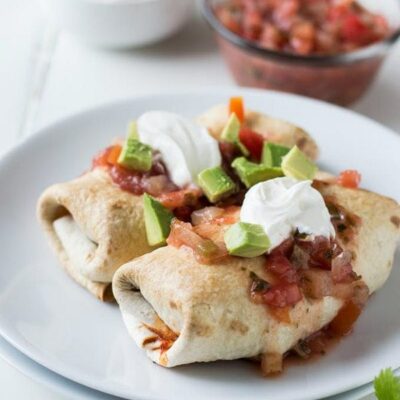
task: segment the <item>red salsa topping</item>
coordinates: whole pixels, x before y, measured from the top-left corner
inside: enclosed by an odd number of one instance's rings
[[[215,9],[216,16],[226,28],[248,40],[255,41],[259,45],[267,49],[302,55],[318,54],[322,55],[335,54],[355,50],[382,40],[389,35],[390,29],[387,21],[383,16],[369,11],[356,1],[350,0],[226,0],[219,3]]]
[[[122,149],[121,145],[118,144],[108,147],[95,156],[92,162],[92,169],[99,168],[106,168],[113,182],[123,190],[127,191],[135,195],[140,195],[147,193],[155,197],[166,207],[174,211],[175,216],[179,219],[185,221],[189,221],[193,211],[210,205],[210,202],[206,199],[201,190],[196,187],[192,187],[178,188],[170,179],[167,170],[161,159],[160,154],[156,152],[153,157],[153,161],[151,169],[146,172],[137,171],[128,169],[120,165],[117,161]],[[242,204],[245,192],[245,188],[233,170],[231,166],[232,161],[242,154],[234,144],[225,142],[219,142],[219,146],[222,158],[222,166],[228,175],[233,179],[237,186],[237,191],[232,195],[220,201],[222,205],[226,206]],[[258,149],[251,140],[247,140],[251,152],[256,152],[257,157],[260,157],[262,146],[262,137],[258,134],[252,131],[251,136],[257,140]]]
[[[263,147],[264,139],[261,135],[247,127],[242,127],[239,133],[239,138],[242,143],[249,151],[251,155],[256,161],[260,161]]]
[[[251,272],[250,298],[257,304],[266,304],[274,317],[284,322],[290,322],[288,315],[290,308],[298,302],[305,296],[310,299],[320,299],[326,296],[334,296],[342,299],[345,303],[338,315],[332,322],[332,331],[336,334],[344,335],[348,333],[359,315],[368,298],[368,287],[364,284],[353,270],[352,265],[353,256],[351,252],[343,249],[336,240],[326,238],[321,236],[311,239],[303,235],[295,234],[293,238],[288,239],[266,256],[265,269],[268,281]],[[334,221],[339,217],[342,224],[347,225],[350,218],[356,221],[355,217],[347,216],[342,208],[331,206],[329,210],[333,211],[332,220],[337,231],[337,225]],[[285,311],[276,312],[277,307]]]
[[[177,186],[173,184],[169,178],[165,167],[157,153],[154,157],[152,167],[150,171],[144,172],[128,170],[117,163],[118,157],[121,151],[121,145],[115,145],[106,148],[102,151],[93,159],[92,164],[93,169],[100,167],[107,168],[114,183],[118,185],[121,189],[132,193],[136,195],[140,195],[146,192],[154,196],[159,196],[160,194],[179,190]]]
[[[341,172],[338,178],[337,179],[337,183],[343,186],[344,187],[356,189],[358,188],[361,181],[361,175],[358,171],[354,170],[346,170],[342,172]]]

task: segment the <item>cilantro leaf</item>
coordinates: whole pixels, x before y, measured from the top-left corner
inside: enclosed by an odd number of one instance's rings
[[[375,378],[374,383],[375,394],[378,400],[400,400],[400,379],[395,376],[391,368],[388,368],[381,371],[379,375]]]

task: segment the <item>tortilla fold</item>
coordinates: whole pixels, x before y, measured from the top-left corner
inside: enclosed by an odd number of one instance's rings
[[[98,168],[72,181],[54,185],[45,190],[38,202],[37,213],[40,221],[56,254],[70,276],[82,286],[86,288],[97,297],[102,300],[109,300],[113,299],[110,284],[117,268],[129,260],[153,250],[147,243],[144,223],[142,203],[142,196],[136,196],[122,190],[113,184],[106,170]]]
[[[145,349],[149,358],[159,364],[168,367],[197,362],[283,355],[301,340],[316,332],[329,323],[337,314],[343,304],[343,300],[329,296],[316,300],[304,298],[290,310],[290,323],[283,323],[274,318],[267,307],[252,302],[249,293],[251,271],[268,281],[263,257],[248,259],[233,257],[224,262],[208,265],[199,264],[189,249],[182,247],[178,249],[167,246],[137,259],[121,267],[113,278],[113,291],[129,333],[139,346]],[[400,207],[395,201],[367,191],[349,189],[323,182],[313,183],[322,195],[361,219],[356,234],[350,241],[339,238],[342,247],[353,252],[353,268],[368,286],[371,293],[381,287],[390,274],[395,250],[400,234]]]

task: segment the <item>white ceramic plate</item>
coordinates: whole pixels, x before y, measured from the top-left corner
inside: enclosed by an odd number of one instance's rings
[[[50,388],[54,391],[63,395],[66,399],[83,400],[119,400],[122,398],[109,395],[89,388],[67,379],[53,372],[37,363],[20,352],[11,345],[4,339],[0,336],[0,357],[23,374],[37,382]],[[8,384],[3,381],[2,385]]]
[[[400,284],[399,257],[390,280],[382,291],[373,296],[354,333],[318,362],[291,367],[279,378],[264,380],[251,363],[243,361],[194,365],[168,370],[152,364],[129,338],[123,325],[117,307],[100,303],[68,278],[51,253],[35,220],[35,203],[41,191],[50,184],[75,177],[88,167],[94,153],[109,143],[114,136],[123,134],[128,121],[148,109],[165,109],[193,116],[203,111],[213,104],[226,101],[231,94],[243,94],[248,106],[297,123],[307,129],[317,140],[322,150],[321,165],[335,172],[347,168],[356,168],[364,174],[363,186],[400,199],[400,190],[395,181],[395,172],[400,170],[400,139],[395,133],[365,118],[343,109],[295,96],[251,90],[216,89],[140,97],[75,115],[43,130],[10,153],[0,163],[0,235],[2,243],[2,267],[0,271],[0,333],[12,344],[35,361],[68,378],[103,392],[134,399],[221,399],[258,398],[299,400],[319,398],[348,390],[371,381],[381,368],[400,366],[400,309],[397,293]]]
[[[112,396],[86,387],[63,377],[42,366],[20,352],[0,336],[0,357],[25,375],[37,382],[48,387],[70,399],[79,400],[119,400],[121,397]],[[373,392],[372,384],[367,384],[360,387],[338,395],[327,398],[324,400],[360,400],[365,396]]]

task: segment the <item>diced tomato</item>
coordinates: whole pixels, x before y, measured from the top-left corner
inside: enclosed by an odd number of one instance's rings
[[[212,206],[208,206],[210,207],[205,207],[199,210],[194,211],[191,216],[192,221],[193,225],[202,225],[206,223],[212,223],[215,225],[228,225],[236,223],[238,221],[240,212],[240,207],[236,206],[229,206],[225,208],[218,207]]]
[[[289,238],[281,243],[281,244],[274,249],[273,250],[271,254],[279,254],[283,255],[288,258],[290,257],[293,251],[294,247],[294,240],[293,238]]]
[[[238,222],[240,215],[240,207],[236,206],[229,206],[224,209],[224,213],[220,216],[215,219],[214,222],[218,224],[226,225],[230,225],[235,223]]]
[[[195,232],[199,235],[204,238],[213,240],[215,242],[219,241],[223,243],[224,241],[223,239],[224,231],[221,226],[212,222],[207,222],[193,227],[194,232]]]
[[[266,49],[304,55],[317,54],[323,55],[334,54],[352,51],[383,39],[390,34],[391,29],[385,17],[370,10],[355,0],[226,0],[216,2],[215,11],[217,17],[224,26],[244,38],[254,42]],[[257,68],[257,79],[262,79],[263,75]]]
[[[116,164],[119,156],[122,150],[122,149],[121,145],[113,145],[115,146],[110,146],[103,150],[97,155],[95,157],[92,162],[92,168],[101,167],[109,167]]]
[[[277,2],[277,5],[273,13],[273,19],[280,28],[284,30],[290,29],[291,25],[292,25],[297,13],[299,12],[300,6],[300,0],[286,0]]]
[[[342,336],[346,335],[351,332],[355,322],[359,317],[361,313],[362,309],[358,306],[352,301],[348,301],[341,309],[337,315],[330,324],[329,329],[335,334]]]
[[[341,34],[344,40],[355,43],[360,44],[367,43],[369,39],[368,38],[370,31],[366,25],[363,22],[360,17],[354,14],[349,14],[344,20],[342,24]]]
[[[331,296],[333,292],[333,287],[334,285],[331,277],[329,271],[325,271],[315,268],[311,268],[302,272],[301,286],[306,297],[314,299],[321,299],[326,296]]]
[[[388,22],[385,17],[381,15],[377,15],[375,16],[374,17],[375,37],[376,40],[380,40],[381,38],[385,36],[386,32],[390,30],[390,28]]]
[[[339,255],[342,251],[341,247],[335,242],[331,242],[328,238],[321,236],[317,236],[313,241],[308,240],[296,239],[296,243],[299,247],[307,252],[310,256],[309,263],[310,267],[315,267],[327,270],[330,270],[331,268],[333,258]]]
[[[222,214],[216,212],[217,207],[209,207],[199,211],[194,212],[192,215],[192,221],[193,219],[193,214],[209,209],[211,214],[209,220],[206,219],[202,222],[194,226],[193,230],[202,237],[213,240],[218,246],[226,250],[224,239],[224,235],[226,226],[235,223],[239,218],[240,207],[231,206],[224,209],[218,209],[224,211]],[[200,220],[196,214],[195,220]],[[213,219],[213,214],[216,216]]]
[[[296,283],[283,283],[271,287],[263,296],[263,299],[266,304],[273,307],[283,308],[295,304],[301,300],[303,296],[301,291],[299,287]]]
[[[113,148],[113,146],[110,146],[103,150],[95,156],[93,160],[92,161],[92,167],[93,169],[99,167],[109,167],[108,158]]]
[[[244,34],[248,39],[252,40],[256,40],[259,36],[262,29],[263,21],[262,15],[256,10],[250,10],[244,14],[243,21]]]
[[[355,189],[358,188],[361,181],[361,175],[358,171],[354,170],[346,170],[342,172],[341,172],[338,178],[337,179],[337,183],[342,186],[344,187],[351,188]]]
[[[221,23],[229,30],[235,33],[240,34],[241,32],[241,27],[238,21],[228,9],[220,7],[216,10],[216,14]]]
[[[112,147],[109,154],[108,153],[107,162],[111,165],[116,165],[122,150],[122,146],[120,145],[116,145]]]
[[[188,188],[180,190],[162,194],[156,199],[159,201],[166,207],[170,209],[175,209],[179,207],[190,206],[195,205],[202,193],[199,189],[195,188]]]
[[[242,127],[239,133],[239,138],[242,143],[249,151],[251,155],[255,160],[259,161],[261,158],[262,150],[264,142],[264,138],[261,135],[246,127]]]
[[[110,170],[110,175],[114,183],[116,183],[121,189],[133,193],[131,194],[140,195],[144,193],[142,181],[142,174],[138,172],[128,170],[116,164],[116,165],[112,166]]]
[[[276,50],[280,49],[284,41],[284,38],[282,34],[276,27],[271,24],[265,24],[260,37],[260,45],[268,49],[275,50]]]
[[[266,270],[274,275],[278,278],[280,282],[293,283],[298,281],[297,273],[293,266],[290,262],[285,256],[278,254],[272,254],[267,256],[266,263]]]
[[[336,5],[334,6],[329,8],[327,15],[327,19],[330,21],[336,21],[341,19],[347,15],[348,13],[349,15],[349,9],[347,6],[343,5]]]
[[[230,97],[229,108],[229,115],[233,113],[235,113],[239,120],[243,123],[245,118],[244,106],[242,97],[232,97],[231,99]]]
[[[295,25],[291,32],[291,38],[290,42],[292,46],[296,53],[303,55],[308,55],[313,51],[315,43],[316,35],[316,31],[313,24],[309,22],[302,22]]]
[[[179,247],[184,244],[192,248],[196,247],[201,241],[201,238],[195,233],[193,231],[191,224],[189,223],[182,222],[176,219],[174,219],[171,225],[171,230],[168,238],[167,243],[175,247]]]
[[[171,231],[169,236],[167,239],[167,243],[172,246],[179,248],[183,245],[188,247],[192,250],[195,257],[200,263],[207,264],[220,260],[228,255],[226,249],[219,246],[211,240],[203,238],[194,231],[190,223],[187,223],[174,219],[171,225]]]

